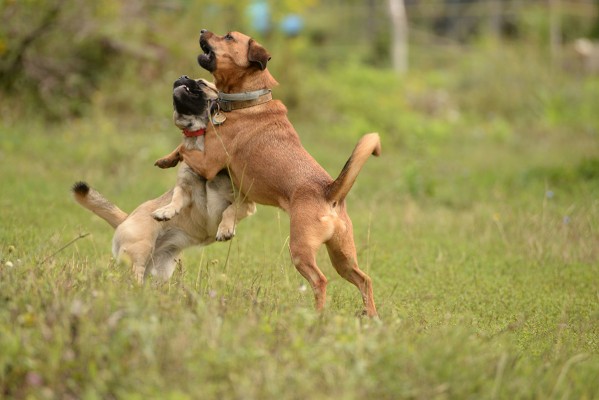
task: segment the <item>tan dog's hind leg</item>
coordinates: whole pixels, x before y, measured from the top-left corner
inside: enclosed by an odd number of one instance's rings
[[[235,234],[235,225],[244,218],[256,213],[256,205],[252,202],[235,202],[226,208],[222,215],[222,219],[218,227],[216,238],[217,241],[226,241],[231,239]]]
[[[366,315],[370,317],[376,317],[377,313],[374,301],[371,278],[358,268],[357,258],[353,235],[352,222],[344,211],[339,219],[344,222],[343,227],[339,227],[333,236],[326,244],[329,256],[334,267],[340,276],[353,284],[360,290],[364,303]]]
[[[151,255],[153,249],[153,245],[151,243],[143,241],[132,244],[123,249],[123,253],[127,255],[130,259],[132,263],[131,267],[135,278],[138,284],[143,284],[146,273],[146,267],[148,263],[148,260]]]

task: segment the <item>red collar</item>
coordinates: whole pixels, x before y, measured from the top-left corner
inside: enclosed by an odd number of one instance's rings
[[[183,134],[187,137],[196,137],[201,136],[205,134],[206,130],[207,129],[203,128],[195,131],[191,131],[184,129],[182,130]]]

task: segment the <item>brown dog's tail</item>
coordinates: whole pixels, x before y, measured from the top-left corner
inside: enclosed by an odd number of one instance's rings
[[[378,133],[370,133],[363,136],[359,141],[342,170],[337,179],[328,186],[326,196],[327,200],[331,202],[338,202],[344,199],[352,187],[361,169],[370,155],[379,156],[381,151],[381,145]]]
[[[124,212],[106,199],[97,191],[89,187],[87,183],[83,182],[76,182],[73,187],[72,190],[75,200],[84,207],[90,210],[110,224],[114,229],[119,225],[127,218],[128,214]]]

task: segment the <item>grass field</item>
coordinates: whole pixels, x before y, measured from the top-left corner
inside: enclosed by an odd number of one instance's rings
[[[421,67],[402,80],[385,71],[338,65],[304,75],[291,94],[282,78],[280,93],[299,99],[291,115],[307,149],[335,177],[361,134],[379,130],[383,143],[382,157],[369,159],[348,199],[361,266],[373,279],[380,320],[362,319],[360,293],[334,273],[323,248],[317,261],[329,280],[327,309],[320,315],[313,310],[313,295],[290,261],[287,245],[288,223],[285,213],[262,205],[255,216],[241,222],[233,242],[185,251],[170,283],[136,286],[126,265],[115,264],[110,255],[112,228],[71,200],[70,186],[82,178],[126,211],[172,187],[177,171],[160,171],[151,164],[178,144],[179,136],[170,121],[168,86],[162,103],[149,114],[117,115],[98,106],[85,117],[47,125],[37,118],[18,120],[4,108],[0,134],[1,189],[0,206],[0,398],[301,399],[411,399],[454,398],[599,399],[599,80],[549,72],[540,61],[520,63],[523,51],[503,48],[460,57],[460,62],[439,71],[414,55]],[[109,103],[110,93],[103,93],[101,101]]]

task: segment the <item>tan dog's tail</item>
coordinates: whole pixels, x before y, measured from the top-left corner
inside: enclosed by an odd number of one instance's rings
[[[124,212],[106,199],[97,191],[89,187],[87,183],[83,182],[76,182],[72,189],[75,200],[84,207],[90,210],[110,224],[114,229],[119,225],[127,218],[128,214]]]
[[[381,145],[378,133],[370,133],[363,136],[359,141],[345,165],[336,180],[328,186],[326,196],[327,200],[331,202],[338,202],[344,199],[352,187],[361,169],[370,155],[380,156],[381,150]]]

